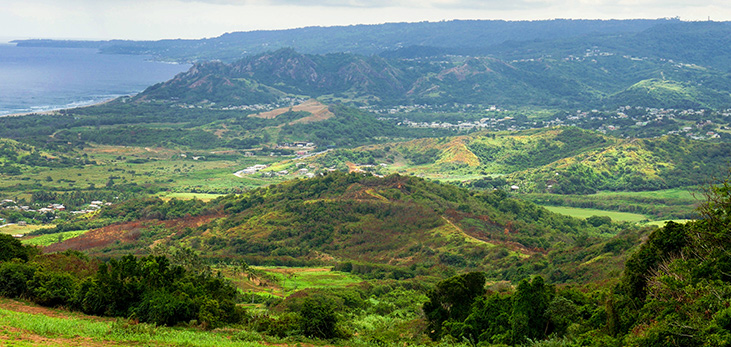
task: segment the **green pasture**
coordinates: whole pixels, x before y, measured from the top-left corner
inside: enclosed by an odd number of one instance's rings
[[[593,216],[609,216],[613,221],[628,222],[632,222],[636,223],[649,219],[644,215],[633,213],[612,211],[608,211],[586,208],[579,208],[560,206],[543,206],[550,211],[574,217],[584,219]]]
[[[663,227],[667,222],[671,221],[676,223],[683,224],[688,222],[692,220],[684,219],[677,219],[675,220],[669,220],[657,221],[653,221],[645,223],[647,225],[655,226],[659,227]]]
[[[223,194],[196,193],[179,192],[167,192],[158,195],[162,198],[166,200],[171,199],[186,200],[190,200],[194,199],[201,200],[207,202],[223,195]]]
[[[670,189],[651,191],[627,192],[599,192],[592,195],[599,198],[606,197],[627,197],[644,198],[663,199],[675,201],[680,201],[695,202],[703,199],[696,188],[676,188],[674,189]]]
[[[49,246],[55,243],[61,242],[66,240],[72,238],[79,236],[87,232],[89,230],[80,230],[76,231],[70,231],[58,233],[42,235],[31,238],[23,239],[22,243],[27,245],[42,246],[42,247]]]
[[[10,224],[0,228],[0,233],[14,235],[24,235],[33,231],[40,229],[47,228],[51,228],[55,225],[31,225],[21,226],[17,224]]]
[[[304,267],[257,267],[253,267],[264,272],[276,279],[283,294],[290,294],[295,291],[311,288],[325,288],[344,287],[350,285],[359,283],[363,281],[359,276],[344,272],[331,271],[329,267],[316,268]]]
[[[237,152],[223,156],[210,152],[187,154],[183,158],[181,150],[143,148],[119,146],[101,146],[87,149],[89,159],[98,164],[58,168],[36,167],[24,169],[22,175],[4,177],[0,184],[0,189],[5,188],[6,191],[15,191],[12,187],[30,186],[32,190],[62,191],[103,187],[111,182],[117,185],[134,183],[138,185],[159,187],[174,193],[187,193],[198,191],[233,191],[249,189],[274,184],[293,177],[281,177],[265,178],[255,175],[238,178],[232,173],[257,164],[270,164],[282,159],[278,157],[247,157]],[[17,190],[11,195],[26,198],[27,192]],[[210,159],[193,160],[192,156],[204,157],[207,153]]]

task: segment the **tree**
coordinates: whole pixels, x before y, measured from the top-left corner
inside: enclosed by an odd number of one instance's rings
[[[437,340],[443,336],[443,324],[448,321],[461,322],[465,320],[470,313],[470,309],[474,301],[485,293],[484,287],[485,283],[485,275],[481,272],[473,272],[465,274],[458,275],[439,282],[427,295],[429,300],[424,304],[423,309],[428,322],[428,334],[432,339]]]
[[[545,285],[543,278],[537,275],[530,283],[526,280],[521,281],[513,297],[513,307],[511,321],[512,344],[521,344],[528,339],[541,339],[545,337],[549,327],[549,321],[545,314],[550,302],[553,288]]]
[[[0,261],[8,261],[16,258],[26,262],[29,258],[29,256],[32,252],[32,247],[22,245],[21,241],[9,235],[5,234],[0,234]]]
[[[336,303],[331,299],[322,295],[315,295],[306,298],[303,303],[300,311],[301,319],[301,328],[305,336],[328,339],[336,336],[336,325],[338,320],[336,313]]]

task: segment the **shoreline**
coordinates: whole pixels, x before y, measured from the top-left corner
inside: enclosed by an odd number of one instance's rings
[[[0,115],[0,118],[5,117],[16,117],[32,115],[51,115],[58,114],[59,111],[90,107],[102,105],[113,101],[123,97],[135,95],[137,94],[131,94],[129,95],[125,95],[114,97],[97,102],[92,103],[87,105],[71,107],[63,107],[42,111],[37,111],[16,113],[12,113],[4,115]]]

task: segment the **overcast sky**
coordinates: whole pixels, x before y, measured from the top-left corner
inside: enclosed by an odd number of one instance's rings
[[[683,20],[706,20],[731,21],[731,6],[728,0],[311,0],[307,1],[295,0],[0,0],[0,35],[3,39],[26,38],[112,39],[131,39],[198,38],[219,36],[225,32],[293,28],[308,26],[323,26],[448,20],[455,19],[491,19],[526,20],[563,18],[600,19],[614,19],[679,17]]]

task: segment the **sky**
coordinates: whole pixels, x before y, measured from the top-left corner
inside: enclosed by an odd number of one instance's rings
[[[215,37],[227,32],[294,28],[310,26],[323,26],[471,19],[535,20],[561,18],[586,19],[617,19],[678,17],[683,20],[706,20],[731,21],[731,6],[727,0],[308,0],[63,0],[0,0],[0,37],[5,40],[31,38],[80,39],[121,39],[144,40]]]

